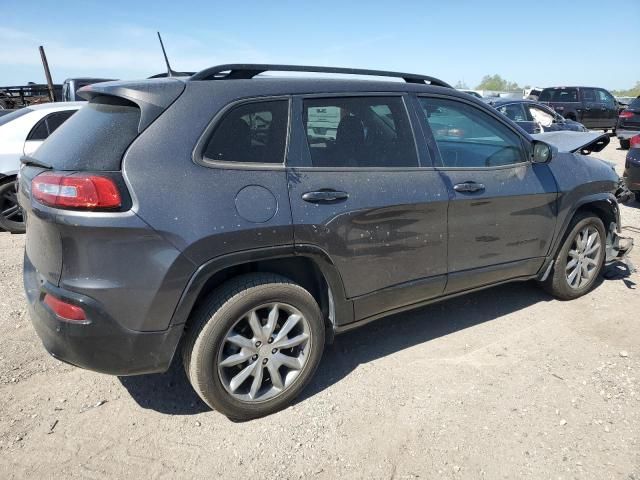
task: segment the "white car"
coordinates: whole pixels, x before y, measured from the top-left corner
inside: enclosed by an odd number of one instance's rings
[[[17,203],[15,187],[15,180],[20,167],[20,158],[24,155],[30,156],[49,135],[87,102],[62,102],[29,106],[0,117],[0,230],[6,230],[15,233],[22,233],[25,229],[22,213]]]

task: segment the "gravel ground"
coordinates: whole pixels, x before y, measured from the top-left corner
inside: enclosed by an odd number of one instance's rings
[[[295,406],[267,418],[237,424],[210,410],[193,394],[177,364],[167,374],[120,378],[84,371],[55,361],[45,353],[27,318],[21,283],[21,265],[24,237],[0,233],[0,388],[0,478],[174,478],[178,477],[279,478],[536,478],[640,479],[640,343],[638,274],[604,281],[591,294],[570,303],[553,300],[530,282],[503,286],[376,322],[340,337],[327,350],[317,375]],[[640,203],[622,207],[626,232],[640,245]],[[599,156],[623,165],[624,157],[615,140]],[[640,265],[640,247],[631,256]]]

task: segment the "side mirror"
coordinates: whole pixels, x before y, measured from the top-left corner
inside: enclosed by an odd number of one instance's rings
[[[551,161],[553,153],[550,145],[544,142],[537,140],[533,141],[532,163],[548,163]]]

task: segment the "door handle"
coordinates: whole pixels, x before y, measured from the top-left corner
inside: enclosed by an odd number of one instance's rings
[[[454,185],[454,190],[458,192],[468,193],[472,193],[486,190],[483,184],[469,181],[471,182],[466,182]]]
[[[347,192],[332,190],[321,190],[319,191],[315,191],[307,192],[302,195],[302,200],[312,203],[331,203],[348,199],[349,196]]]

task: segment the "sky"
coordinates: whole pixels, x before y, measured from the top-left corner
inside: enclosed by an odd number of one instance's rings
[[[54,82],[61,83],[65,78],[83,76],[125,79],[143,78],[166,70],[155,32],[161,31],[173,70],[194,71],[222,63],[289,63],[393,70],[432,75],[455,85],[460,80],[473,89],[486,74],[498,74],[523,86],[586,85],[617,89],[631,88],[640,78],[640,41],[636,31],[629,28],[630,19],[640,19],[640,0],[616,0],[615,4],[601,0],[526,0],[377,1],[324,0],[315,2],[278,0],[192,1],[50,0],[0,0],[0,86],[45,81],[37,46],[45,47]]]

